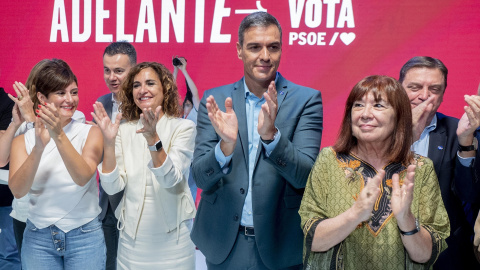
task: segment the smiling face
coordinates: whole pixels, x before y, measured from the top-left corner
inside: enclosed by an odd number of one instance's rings
[[[77,83],[73,82],[65,88],[67,89],[62,89],[50,92],[46,98],[41,92],[37,92],[37,96],[39,100],[43,103],[53,104],[56,108],[62,121],[69,121],[72,117],[78,105],[79,100]]]
[[[105,54],[103,58],[104,70],[104,79],[110,91],[115,95],[117,94],[120,89],[123,82],[129,71],[132,66],[128,55],[124,54],[118,54],[112,55]]]
[[[154,111],[158,106],[162,106],[164,97],[163,94],[163,87],[157,73],[153,69],[149,67],[141,70],[134,78],[133,85],[133,98],[136,105],[141,109],[148,108],[152,108]]]
[[[395,126],[395,111],[383,94],[380,99],[376,101],[372,92],[369,92],[361,98],[363,99],[354,102],[351,113],[352,123],[352,130],[353,136],[357,138],[359,145],[366,143],[389,143],[392,138],[392,136]]]
[[[244,72],[246,84],[250,88],[254,86],[260,86],[267,88],[270,82],[275,79],[276,72],[279,66],[281,57],[282,50],[280,32],[278,28],[274,25],[270,25],[266,27],[249,27],[244,33],[244,38],[243,45],[237,44],[237,50],[238,58],[242,60],[244,65]]]

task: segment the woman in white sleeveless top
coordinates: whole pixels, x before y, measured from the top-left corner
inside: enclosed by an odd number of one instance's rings
[[[178,92],[171,73],[161,64],[150,62],[144,62],[132,68],[126,78],[119,94],[121,103],[120,112],[113,125],[100,102],[96,102],[94,118],[104,135],[104,154],[103,163],[98,167],[103,189],[110,195],[125,189],[123,198],[115,212],[120,233],[117,257],[117,269],[195,269],[195,248],[190,238],[191,221],[195,214],[194,204],[187,182],[196,132],[194,123],[178,117]],[[126,121],[120,123],[122,115]]]
[[[105,269],[105,246],[101,223],[98,219],[100,211],[98,204],[98,190],[96,180],[96,167],[99,163],[102,155],[103,142],[102,135],[99,129],[72,119],[79,102],[77,80],[70,68],[63,60],[53,59],[44,65],[33,82],[30,93],[37,116],[34,128],[13,139],[10,161],[9,187],[16,198],[20,198],[28,193],[30,196],[28,217],[22,245],[22,268],[27,270],[32,269],[70,269],[74,268],[93,269]]]

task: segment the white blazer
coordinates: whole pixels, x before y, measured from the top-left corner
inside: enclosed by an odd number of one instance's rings
[[[153,168],[151,156],[147,143],[143,135],[135,132],[143,127],[142,121],[132,121],[121,124],[116,139],[115,152],[117,165],[113,171],[106,174],[102,172],[102,162],[98,167],[102,186],[107,194],[112,195],[124,189],[125,191],[122,199],[114,214],[118,219],[118,228],[126,233],[135,240],[138,226],[144,203],[146,182],[147,178],[151,178],[156,196],[156,201],[163,211],[159,214],[168,232],[178,228],[180,223],[185,220],[194,218],[196,212],[192,196],[187,183],[194,147],[196,133],[195,124],[191,121],[164,115],[158,122],[156,128],[167,157],[163,165],[157,168]]]

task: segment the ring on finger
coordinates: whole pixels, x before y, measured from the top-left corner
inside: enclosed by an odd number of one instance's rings
[[[17,97],[18,101],[20,101],[24,98],[22,97],[24,96],[20,95]]]

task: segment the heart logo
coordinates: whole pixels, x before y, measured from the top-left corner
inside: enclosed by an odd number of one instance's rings
[[[343,42],[344,44],[348,46],[356,37],[355,33],[351,32],[352,33],[342,33],[340,34],[340,38]]]

